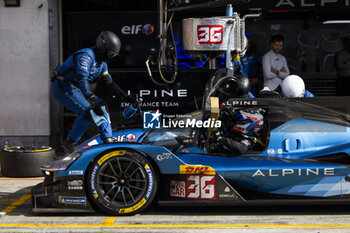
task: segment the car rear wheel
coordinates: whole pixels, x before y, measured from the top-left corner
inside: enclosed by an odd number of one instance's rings
[[[89,170],[87,182],[89,195],[94,203],[102,210],[107,213],[115,215],[132,215],[144,209],[152,202],[157,190],[157,176],[152,166],[146,158],[137,152],[125,150],[115,150],[104,154],[96,159]]]

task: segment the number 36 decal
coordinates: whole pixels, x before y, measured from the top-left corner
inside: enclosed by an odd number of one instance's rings
[[[215,176],[199,175],[192,175],[187,177],[187,198],[194,199],[215,199]]]
[[[197,28],[197,43],[200,44],[222,44],[223,42],[223,26],[221,25],[198,25]]]

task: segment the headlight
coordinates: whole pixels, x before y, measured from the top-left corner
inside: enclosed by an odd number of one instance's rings
[[[46,164],[41,166],[41,170],[48,171],[59,171],[66,170],[73,162],[79,158],[82,154],[81,152],[74,152],[70,154],[63,158],[58,160],[52,161]]]

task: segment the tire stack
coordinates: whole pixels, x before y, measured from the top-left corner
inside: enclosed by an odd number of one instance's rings
[[[36,177],[43,176],[40,166],[45,164],[55,159],[55,152],[52,148],[48,146],[34,147],[28,147],[16,146],[10,147],[6,146],[0,153],[0,157],[1,171],[2,175],[8,177],[24,177],[22,178],[31,177]]]

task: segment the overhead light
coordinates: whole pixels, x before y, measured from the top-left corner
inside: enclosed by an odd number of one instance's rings
[[[324,21],[323,24],[350,24],[350,20],[330,20],[328,21]]]
[[[20,5],[20,0],[4,0],[5,4],[5,7],[19,7]]]

